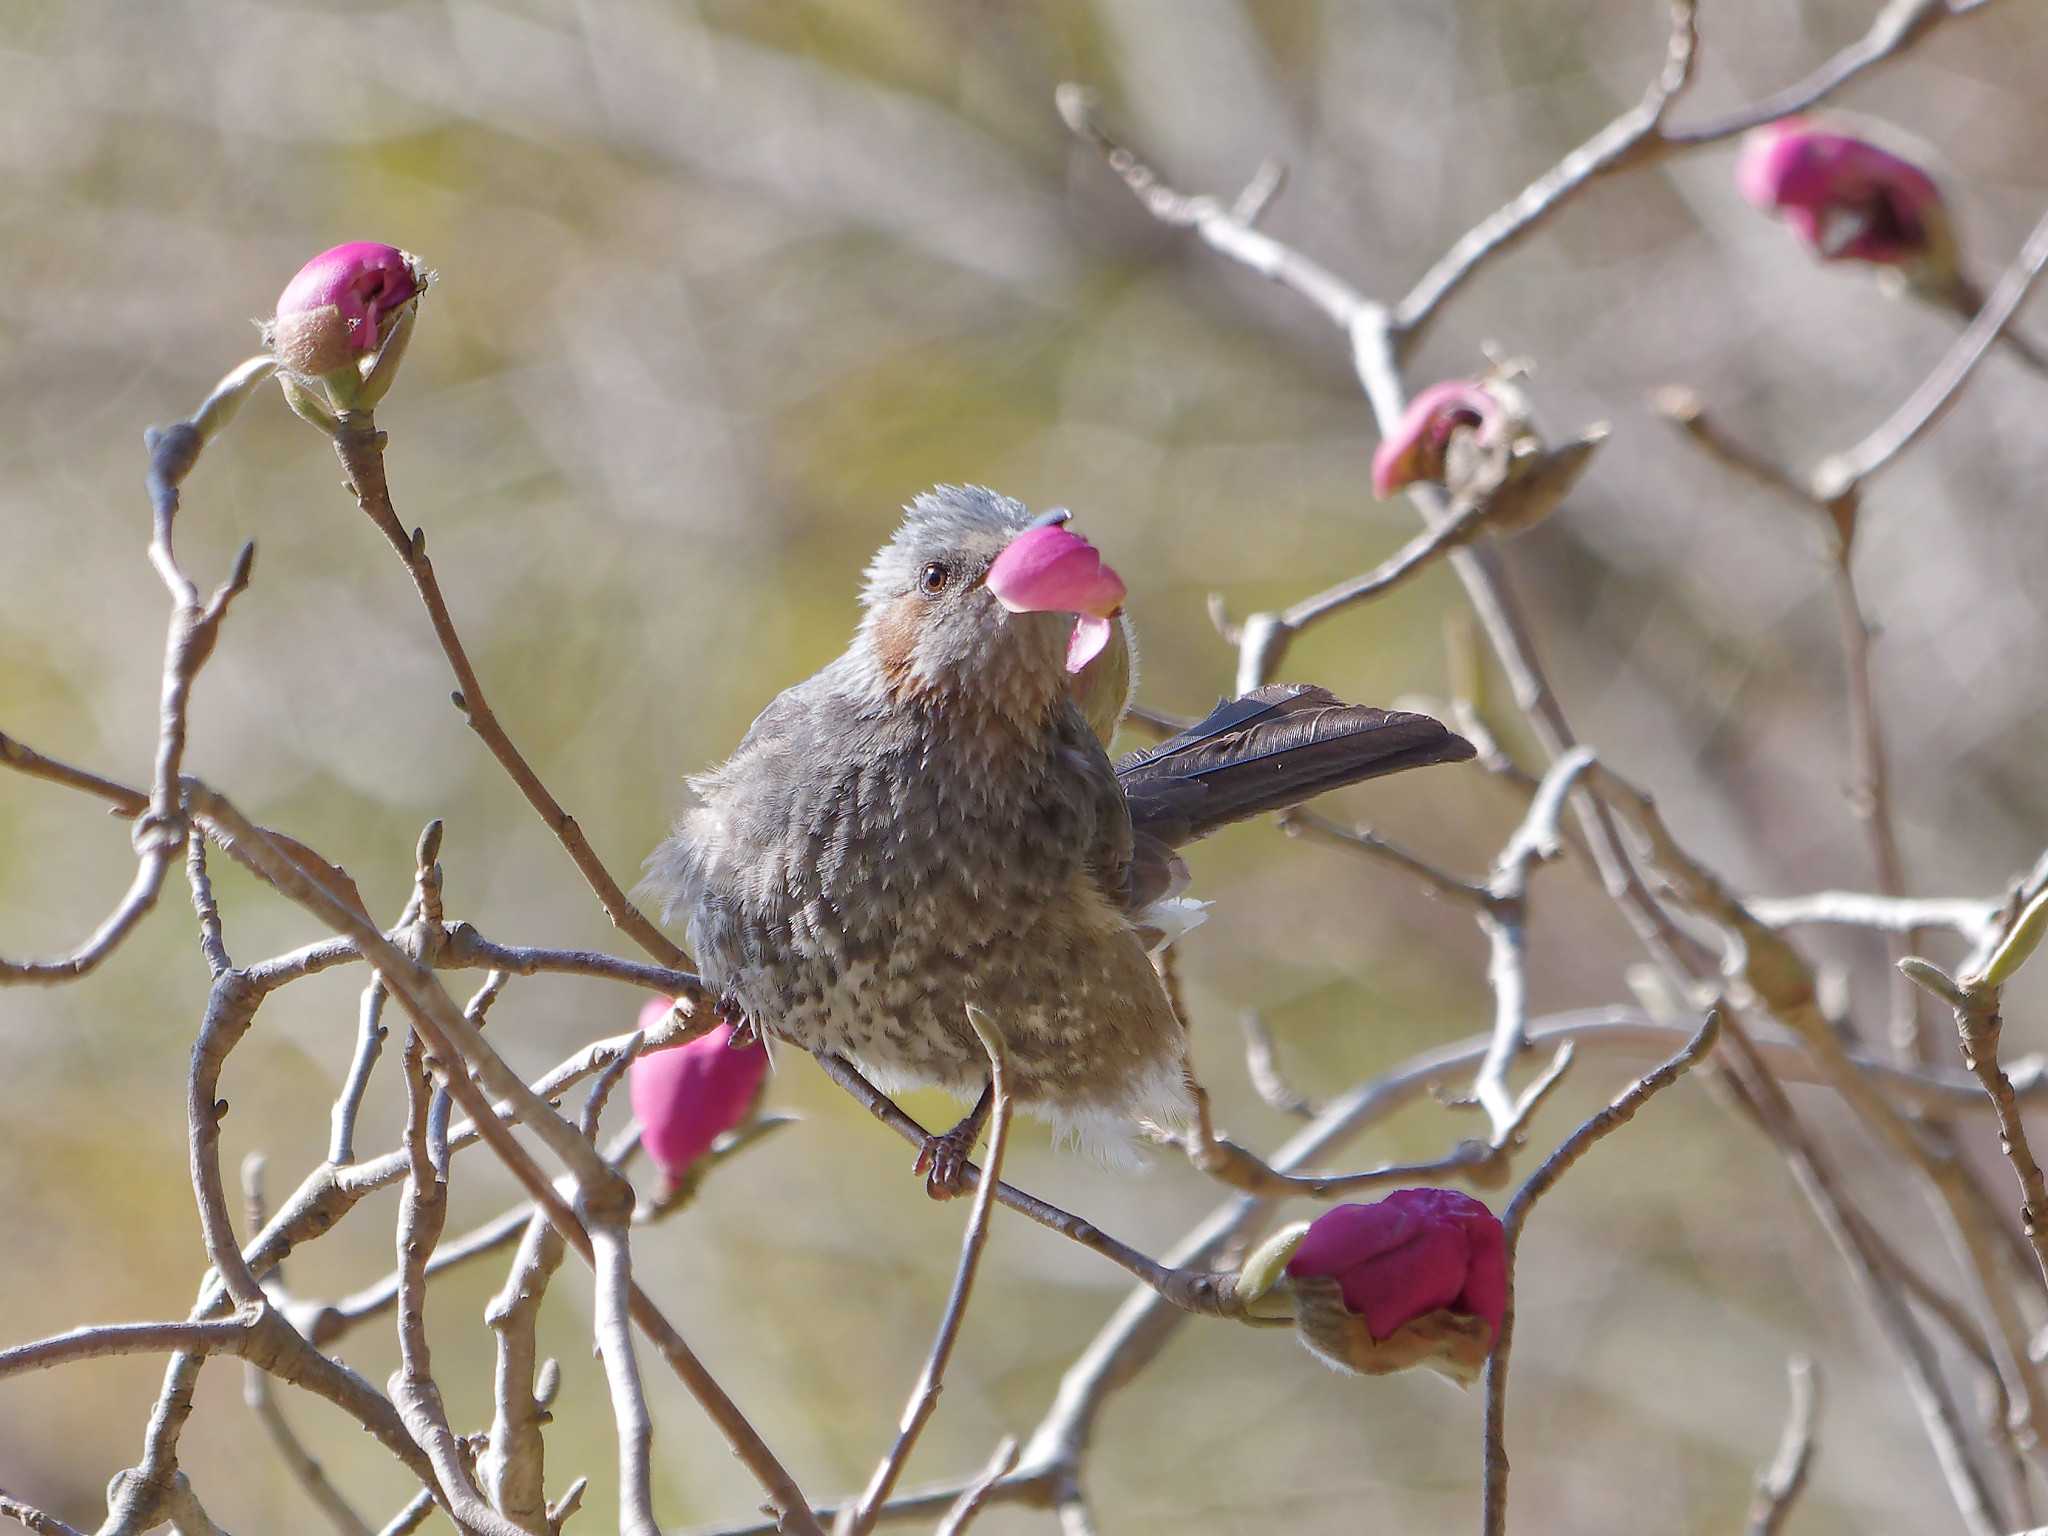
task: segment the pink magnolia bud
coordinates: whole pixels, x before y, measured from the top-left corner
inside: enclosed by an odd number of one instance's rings
[[[629,1069],[629,1099],[647,1151],[673,1188],[722,1134],[738,1126],[751,1115],[769,1066],[766,1050],[756,1039],[737,1047],[731,1045],[732,1025],[723,1023],[684,1045],[638,1056]],[[675,1004],[668,997],[654,997],[642,1008],[639,1023],[643,1031],[656,1028]]]
[[[363,355],[373,353],[388,339],[402,311],[424,290],[429,276],[420,260],[394,247],[370,242],[354,242],[334,247],[310,260],[285,288],[265,333],[281,365],[295,374],[316,379],[357,367]]]
[[[1454,430],[1470,428],[1488,436],[1519,411],[1486,381],[1450,380],[1426,388],[1412,400],[1393,433],[1380,443],[1373,457],[1372,481],[1375,494],[1383,500],[1411,482],[1441,483],[1445,478],[1446,451]]]
[[[1950,236],[1943,200],[1936,184],[1920,167],[1871,141],[1806,118],[1790,117],[1760,127],[1747,136],[1736,167],[1737,188],[1751,205],[1780,217],[1822,261],[1846,260],[1899,268],[1950,261]]]
[[[1504,1237],[1499,1221],[1483,1203],[1458,1191],[1431,1188],[1397,1190],[1375,1204],[1337,1206],[1309,1224],[1279,1232],[1248,1259],[1239,1280],[1239,1297],[1251,1317],[1293,1318],[1304,1346],[1341,1371],[1379,1375],[1423,1364],[1464,1385],[1476,1378],[1494,1344],[1507,1298]]]

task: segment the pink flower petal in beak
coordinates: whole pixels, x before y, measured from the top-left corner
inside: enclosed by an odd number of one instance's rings
[[[1064,612],[1078,616],[1066,659],[1068,672],[1077,672],[1102,650],[1110,638],[1112,617],[1122,605],[1126,592],[1123,582],[1086,540],[1055,523],[1028,529],[1010,542],[991,566],[985,581],[989,590],[1009,613]]]
[[[1114,618],[1084,615],[1078,618],[1070,637],[1065,665],[1068,674],[1079,674],[1106,646],[1113,634]]]

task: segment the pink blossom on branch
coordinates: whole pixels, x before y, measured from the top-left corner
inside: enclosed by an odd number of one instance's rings
[[[672,1189],[678,1185],[721,1135],[739,1126],[751,1116],[768,1069],[767,1051],[756,1039],[734,1047],[732,1025],[723,1023],[683,1045],[638,1056],[629,1067],[629,1096],[634,1116],[642,1130],[642,1143]],[[674,1006],[672,999],[657,996],[644,1005],[638,1023],[642,1030],[654,1030]]]
[[[1948,266],[1953,258],[1948,220],[1939,187],[1921,167],[1868,139],[1810,118],[1790,117],[1765,125],[1747,136],[1736,166],[1737,190],[1756,208],[1779,217],[1822,261],[1854,261],[1889,267]]]

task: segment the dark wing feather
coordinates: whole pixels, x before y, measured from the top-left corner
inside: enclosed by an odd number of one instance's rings
[[[1174,849],[1227,824],[1294,805],[1330,789],[1421,765],[1468,760],[1475,755],[1471,744],[1429,716],[1343,704],[1322,687],[1273,684],[1219,705],[1209,716],[1175,737],[1119,761],[1116,774],[1125,792],[1139,849]],[[1142,868],[1132,884],[1147,884]]]

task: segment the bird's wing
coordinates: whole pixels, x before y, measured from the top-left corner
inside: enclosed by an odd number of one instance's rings
[[[1141,877],[1151,847],[1153,868],[1161,868],[1158,857],[1229,823],[1294,805],[1330,789],[1420,765],[1467,760],[1475,755],[1471,744],[1429,716],[1346,704],[1313,684],[1270,685],[1219,705],[1209,716],[1169,740],[1120,760],[1115,769],[1130,810]],[[1153,878],[1170,879],[1170,869]]]
[[[727,762],[688,781],[689,801],[668,837],[648,859],[641,890],[661,898],[665,918],[691,912],[714,888],[726,896],[759,895],[764,881],[777,873],[787,827],[812,825],[817,807],[798,807],[810,787],[833,781],[819,766],[831,756],[842,755],[862,727],[837,700],[824,672],[777,695],[756,718]]]

